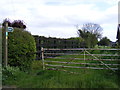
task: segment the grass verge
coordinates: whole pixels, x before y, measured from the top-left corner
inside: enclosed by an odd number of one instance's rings
[[[4,81],[3,85],[9,85],[13,86],[13,85],[19,88],[120,88],[120,86],[118,84],[118,78],[117,74],[107,70],[101,70],[81,69],[76,69],[80,72],[82,73],[78,74],[72,74],[65,72],[60,71],[56,71],[44,70],[43,72],[42,68],[32,70],[31,73],[27,73],[20,71],[17,68],[9,67],[13,69],[13,71],[8,70],[13,73],[8,75],[10,76],[8,77],[6,77]],[[38,62],[40,63],[40,61],[35,61]],[[5,74],[4,72],[3,75]]]

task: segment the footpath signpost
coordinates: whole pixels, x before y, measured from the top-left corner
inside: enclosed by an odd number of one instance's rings
[[[9,32],[13,32],[14,31],[13,27],[8,27],[7,31]]]
[[[4,34],[4,42],[3,40],[4,44],[4,57],[3,60],[4,58],[4,62],[5,68],[7,66],[8,62],[8,32],[13,32],[15,30],[11,27],[8,27],[8,23],[6,21],[4,28],[4,32],[3,30]]]

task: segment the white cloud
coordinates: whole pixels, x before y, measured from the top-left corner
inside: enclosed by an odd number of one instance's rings
[[[84,23],[91,22],[99,24],[103,27],[104,31],[104,36],[109,36],[107,37],[114,41],[115,41],[116,31],[117,19],[118,19],[117,15],[118,13],[117,0],[91,0],[87,1],[83,0],[56,0],[58,1],[52,0],[28,0],[12,0],[8,2],[7,1],[9,0],[2,0],[0,4],[0,6],[2,6],[0,9],[0,13],[1,22],[5,17],[9,18],[13,20],[18,19],[24,20],[27,23],[28,29],[32,34],[36,34],[40,35],[49,36],[50,34],[51,38],[53,36],[66,38],[69,37],[77,36],[76,33],[76,29],[74,25],[78,24],[80,26],[84,24]],[[101,4],[102,3],[107,6],[102,7],[100,6]],[[3,7],[3,6],[7,4],[7,6],[5,7]],[[113,36],[114,34],[114,38]]]

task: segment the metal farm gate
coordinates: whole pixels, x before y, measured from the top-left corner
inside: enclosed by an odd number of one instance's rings
[[[82,48],[66,49],[53,49],[45,48],[41,48],[42,54],[43,69],[44,71],[45,69],[52,70],[69,71],[71,71],[73,69],[92,69],[107,70],[111,70],[115,72],[117,70],[119,70],[120,64],[120,55],[118,54],[120,51],[120,49],[98,49],[86,48]]]

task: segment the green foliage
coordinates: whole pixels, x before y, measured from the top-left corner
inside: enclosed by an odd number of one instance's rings
[[[98,43],[99,45],[104,46],[108,46],[110,43],[110,39],[106,38],[108,37],[103,37]]]
[[[106,71],[100,70],[85,70],[79,69],[77,70],[81,72],[80,74],[71,74],[64,72],[60,71],[56,71],[40,70],[33,75],[20,72],[20,71],[13,75],[17,76],[15,80],[10,78],[11,76],[9,77],[5,83],[6,86],[6,84],[9,85],[14,85],[21,88],[119,88],[119,86],[117,82],[117,78],[115,77],[117,77],[114,73],[110,74],[109,72],[105,70]]]
[[[68,40],[74,41],[74,44],[78,45],[78,48],[83,47],[85,46],[83,45],[84,39],[80,37],[76,37],[67,39]],[[74,45],[73,44],[73,46],[74,46]],[[75,46],[75,48],[76,48],[76,47]]]
[[[3,85],[9,82],[9,80],[13,80],[12,81],[16,80],[17,76],[17,73],[20,72],[19,68],[17,67],[12,67],[8,66],[6,67],[2,67],[2,83]]]
[[[81,46],[81,47],[85,47],[83,48],[87,47],[88,48],[93,47],[97,44],[98,40],[97,39],[96,34],[91,33],[88,31],[82,30],[78,30],[78,32],[79,36],[85,41],[80,42],[82,43]]]
[[[101,38],[102,35],[101,32],[103,30],[101,26],[98,24],[91,23],[87,23],[83,25],[82,29],[78,29],[78,33],[79,37],[83,38],[84,41],[80,43],[82,43],[81,46],[83,48],[91,48],[95,46],[98,42],[98,38]]]
[[[75,40],[79,42],[83,41],[83,39],[79,37],[73,37],[75,38],[70,38],[67,40]]]
[[[30,69],[32,61],[33,60],[35,59],[35,55],[34,54],[30,54],[31,52],[35,52],[36,51],[36,47],[34,38],[33,37],[30,33],[26,31],[21,29],[16,28],[15,27],[14,32],[9,33],[8,38],[8,64],[11,66],[15,66],[15,67],[17,66],[22,70],[24,71]]]

